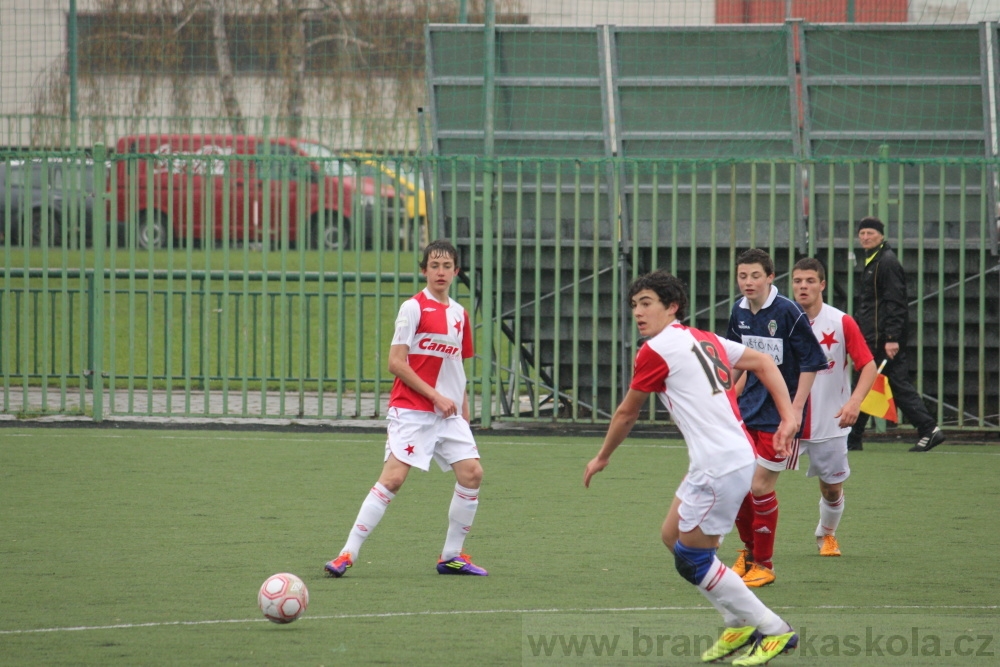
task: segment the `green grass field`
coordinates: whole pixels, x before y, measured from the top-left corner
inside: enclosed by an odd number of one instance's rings
[[[599,446],[597,438],[484,436],[479,439],[486,473],[479,512],[466,549],[491,572],[488,578],[439,576],[433,566],[442,546],[453,477],[438,471],[412,475],[349,573],[338,581],[321,576],[323,562],[336,555],[363,498],[380,470],[384,434],[5,428],[0,429],[0,566],[0,663],[7,665],[489,665],[532,664],[697,665],[697,652],[718,632],[719,616],[693,587],[681,579],[659,537],[660,524],[688,461],[679,440],[630,439],[587,491],[581,483],[583,467]],[[804,639],[799,652],[775,659],[774,665],[996,665],[1000,659],[1000,614],[997,575],[1000,451],[990,446],[945,445],[927,454],[909,454],[905,445],[872,443],[855,456],[839,538],[845,557],[825,560],[816,555],[817,483],[800,472],[784,474],[778,486],[781,512],[776,548],[777,582],[759,596],[798,628]],[[307,614],[291,626],[265,622],[256,607],[256,591],[266,577],[281,570],[301,575],[312,594]],[[738,540],[733,533],[720,552],[730,562]]]

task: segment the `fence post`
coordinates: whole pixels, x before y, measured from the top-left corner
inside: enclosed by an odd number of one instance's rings
[[[889,165],[887,161],[889,157],[889,146],[884,144],[879,147],[878,182],[878,194],[877,209],[878,217],[884,224],[888,224],[889,220]]]
[[[889,166],[887,160],[889,156],[889,146],[883,143],[879,148],[878,181],[878,192],[877,209],[878,217],[884,224],[888,224],[889,220]],[[875,429],[877,433],[885,433],[887,428],[885,419],[874,418]],[[902,198],[902,192],[898,195]]]
[[[495,287],[493,246],[494,228],[494,175],[496,167],[494,160],[495,48],[496,43],[495,20],[495,9],[493,0],[486,0],[485,7],[484,44],[484,145],[483,218],[482,239],[483,243],[482,268],[483,281],[482,288],[483,337],[482,396],[480,408],[481,424],[483,428],[490,428],[492,421],[492,384],[499,367],[494,363],[493,336],[495,321],[493,291]]]
[[[104,303],[105,256],[107,201],[106,183],[107,179],[106,168],[107,152],[104,144],[98,143],[93,146],[95,200],[93,208],[93,267],[89,298],[90,303],[88,328],[91,333],[90,343],[92,402],[93,418],[95,422],[102,422],[104,412],[103,397]]]
[[[84,277],[86,285],[86,317],[85,326],[87,346],[86,353],[87,354],[85,371],[84,372],[86,389],[92,389],[94,385],[93,374],[95,351],[93,346],[94,334],[94,325],[95,321],[93,311],[95,302],[94,283],[94,271],[84,269],[82,276]]]
[[[70,138],[70,149],[74,151],[78,150],[79,139],[78,92],[78,21],[77,0],[69,0],[69,6],[67,14],[67,40],[68,62],[69,94]]]

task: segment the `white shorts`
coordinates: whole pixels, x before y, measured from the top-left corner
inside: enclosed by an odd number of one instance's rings
[[[828,484],[834,484],[844,482],[851,474],[848,459],[847,441],[848,435],[838,437],[819,441],[800,440],[802,452],[809,456],[809,467],[807,471],[807,476],[812,477],[818,476],[822,481]]]
[[[449,471],[453,463],[468,459],[479,459],[479,453],[469,423],[459,415],[445,419],[434,413],[421,411],[390,408],[387,417],[389,422],[384,461],[388,460],[390,453],[399,461],[428,472],[431,459],[435,460],[443,471]]]
[[[732,530],[737,514],[751,488],[756,463],[752,463],[744,467],[716,478],[711,477],[701,471],[689,471],[675,493],[676,497],[681,501],[679,508],[679,529],[683,532],[689,532],[698,526],[707,535],[725,535]]]

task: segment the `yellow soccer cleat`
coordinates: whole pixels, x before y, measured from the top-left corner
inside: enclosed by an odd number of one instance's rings
[[[822,539],[822,543],[819,547],[819,555],[826,557],[837,557],[841,556],[841,552],[835,536],[831,535],[825,535]]]
[[[738,558],[731,568],[736,574],[742,578],[747,572],[752,561],[752,554],[746,549],[742,549],[738,551]]]
[[[733,667],[749,667],[759,665],[765,665],[772,659],[781,654],[792,650],[798,646],[798,635],[793,631],[784,634],[764,636],[743,655],[732,662]]]
[[[756,588],[768,585],[774,582],[776,578],[773,570],[754,562],[750,564],[750,567],[742,578],[747,587]]]
[[[735,628],[726,628],[715,643],[701,655],[701,661],[706,662],[713,662],[724,659],[744,647],[750,645],[755,645],[763,636],[752,626]]]

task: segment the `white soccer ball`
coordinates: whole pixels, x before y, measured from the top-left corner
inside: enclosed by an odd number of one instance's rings
[[[271,576],[262,584],[258,596],[258,606],[266,618],[274,623],[285,624],[293,622],[305,612],[308,606],[309,598],[308,591],[304,583],[298,576],[288,573],[279,573]]]

